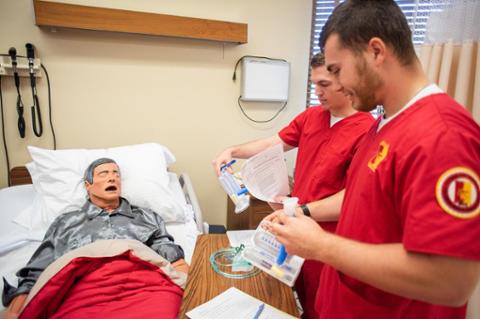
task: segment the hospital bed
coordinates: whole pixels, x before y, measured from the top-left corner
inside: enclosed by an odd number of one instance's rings
[[[12,284],[17,284],[16,272],[25,265],[39,245],[44,234],[37,231],[30,231],[12,221],[23,209],[32,203],[35,197],[35,191],[28,170],[24,167],[16,167],[10,173],[11,187],[0,189],[0,275],[4,277]],[[178,200],[185,204],[188,212],[185,220],[181,222],[170,222],[166,224],[167,231],[174,237],[176,243],[184,249],[186,262],[190,263],[195,245],[197,235],[203,232],[204,227],[201,210],[195,193],[188,175],[184,173],[178,175],[169,171],[169,185]],[[0,318],[3,317],[4,307],[0,304]],[[3,289],[3,281],[0,282],[0,289]]]

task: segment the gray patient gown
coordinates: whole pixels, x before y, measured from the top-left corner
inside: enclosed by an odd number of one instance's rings
[[[64,214],[55,219],[48,229],[42,242],[26,266],[18,271],[19,283],[18,288],[13,287],[4,279],[4,288],[2,296],[2,305],[7,306],[15,296],[29,292],[45,268],[54,261],[69,251],[102,239],[135,239],[148,246],[170,262],[174,262],[185,257],[183,249],[174,243],[173,237],[168,234],[163,219],[153,211],[130,205],[128,201],[122,198],[120,205],[117,209],[109,213],[87,201],[81,210]]]

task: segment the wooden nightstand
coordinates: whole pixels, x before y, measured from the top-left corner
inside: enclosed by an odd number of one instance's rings
[[[228,196],[227,198],[228,202],[227,209],[227,230],[237,230],[252,229],[256,229],[261,220],[273,211],[273,210],[268,203],[257,199],[251,196],[251,200],[249,208],[243,212],[238,214],[234,213],[235,206]]]
[[[242,279],[233,279],[224,277],[216,273],[211,266],[209,258],[212,253],[222,248],[229,247],[229,242],[226,235],[210,234],[198,236],[188,275],[187,281],[178,318],[183,319],[187,319],[186,313],[196,307],[208,301],[231,287],[235,287],[252,296],[280,310],[297,317],[299,316],[292,288],[284,284],[263,272],[253,277]]]

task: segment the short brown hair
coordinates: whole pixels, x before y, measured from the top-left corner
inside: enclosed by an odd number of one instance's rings
[[[313,68],[314,68],[326,65],[325,64],[325,61],[324,54],[320,52],[320,53],[315,54],[312,58],[310,62],[310,67]]]
[[[399,61],[404,65],[409,65],[416,59],[416,55],[413,44],[411,31],[405,16],[394,0],[347,0],[336,7],[324,26],[321,33],[319,41],[320,48],[323,50],[326,42],[330,35],[337,34],[343,47],[351,49],[357,53],[363,51],[371,38],[377,37],[383,40],[388,46],[392,48]]]

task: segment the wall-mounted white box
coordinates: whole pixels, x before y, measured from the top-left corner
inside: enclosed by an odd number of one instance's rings
[[[242,62],[241,101],[248,101],[282,102],[288,101],[289,83],[290,65],[287,61],[271,60],[263,58],[257,58],[245,57]]]
[[[0,56],[0,75],[7,76],[13,76],[13,69],[11,59],[9,56]],[[29,70],[28,59],[23,57],[17,57],[17,71],[20,77],[29,77]],[[41,66],[41,62],[39,58],[35,58],[33,68],[35,77],[41,77],[41,72],[40,68]]]

